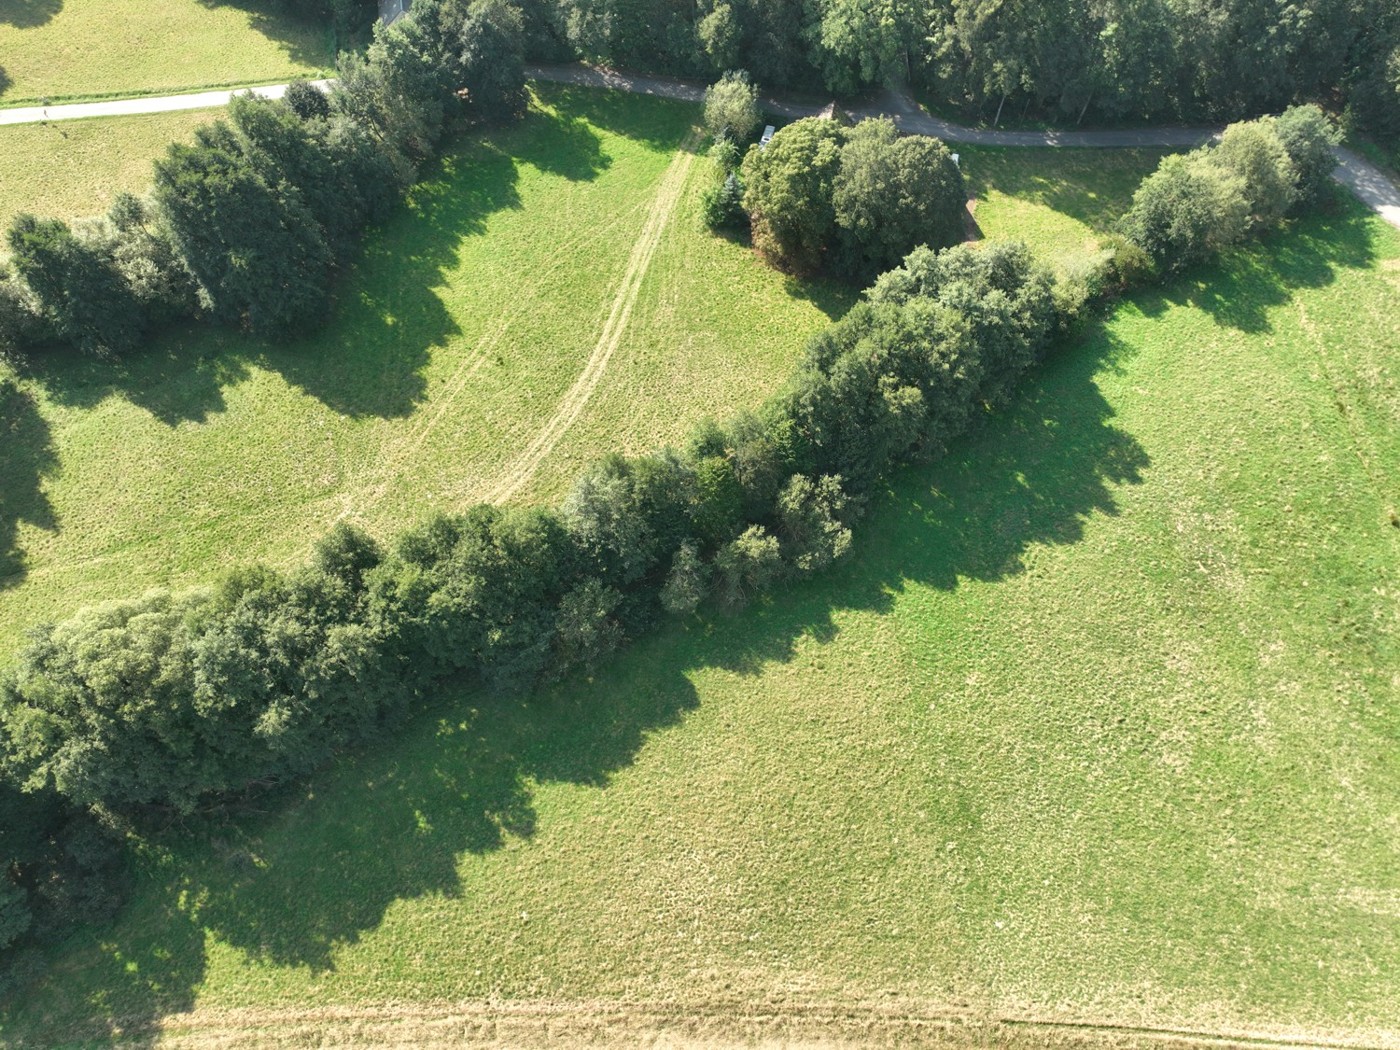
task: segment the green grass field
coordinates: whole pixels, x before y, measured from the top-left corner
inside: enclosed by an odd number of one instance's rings
[[[151,183],[152,164],[172,141],[189,141],[195,128],[217,117],[220,111],[196,110],[181,112],[0,127],[0,230],[7,229],[14,215],[25,210],[41,216],[74,219],[103,213],[119,191],[142,193]]]
[[[1395,527],[1400,428],[1394,349],[1400,342],[1400,236],[1350,201],[1220,265],[1131,300],[1033,376],[1015,403],[936,466],[902,473],[859,531],[856,555],[838,570],[731,618],[696,618],[643,641],[597,675],[518,702],[447,690],[401,737],[340,761],[267,811],[146,847],[135,901],[115,926],[74,937],[45,986],[17,1007],[8,1032],[81,1036],[94,1015],[140,1031],[168,1013],[170,1037],[187,1045],[317,1044],[322,1037],[427,1043],[474,1030],[509,1035],[513,1003],[521,1045],[566,1033],[623,1042],[669,1024],[690,1037],[781,1029],[897,1043],[970,1015],[1396,1045],[1394,1002],[1400,1000],[1400,709],[1400,530]],[[401,251],[420,221],[488,230],[506,265],[534,206],[596,218],[653,188],[684,131],[684,112],[636,102],[625,139],[612,101],[582,124],[536,116],[528,128],[460,156],[368,255],[350,328],[382,348],[381,325],[464,329],[432,341],[422,379],[434,391],[442,346],[476,345],[462,273],[483,287],[498,279],[470,235],[447,250]],[[213,507],[199,516],[224,542],[312,523],[281,478],[326,469],[320,450],[417,402],[416,369],[383,378],[374,412],[355,399],[295,388],[281,359],[208,384],[222,399],[203,420],[104,392],[103,410],[51,409],[64,458],[104,430],[127,431],[134,477],[112,484],[105,513],[135,523],[177,496],[147,482],[155,458],[182,448],[189,511],[199,509],[205,451],[251,424],[255,397],[298,424],[277,435],[292,446],[242,444],[244,487],[220,481],[244,532],[226,531]],[[485,461],[467,426],[435,459],[425,438],[402,490],[390,482],[377,506],[408,508],[413,488],[433,492]],[[742,253],[674,221],[675,250],[712,252],[776,309],[798,310]],[[528,345],[548,376],[552,284],[527,288],[532,338],[482,369],[503,384]],[[372,291],[390,258],[433,289],[417,310]],[[554,135],[599,144],[569,176],[527,158]],[[635,312],[658,334],[695,307],[661,285]],[[746,354],[725,367],[730,401],[757,398],[756,362]],[[589,253],[616,277],[637,222]],[[665,394],[640,359],[617,404]],[[611,439],[622,446],[667,436],[651,417]],[[735,331],[729,348],[772,346],[774,376],[791,349]],[[129,577],[142,559],[111,539],[115,574]],[[67,605],[89,577],[51,568]],[[497,412],[500,390],[442,416]],[[96,463],[64,468],[54,487],[97,476]],[[452,179],[496,164],[513,179]],[[341,334],[346,374],[367,367]]]
[[[0,655],[12,652],[26,626],[158,584],[191,585],[253,558],[299,564],[328,525],[345,515],[388,537],[434,510],[460,508],[487,497],[519,501],[560,496],[584,463],[612,449],[639,451],[683,439],[700,416],[756,403],[785,378],[807,337],[853,301],[851,292],[831,285],[794,283],[765,267],[743,246],[703,233],[695,209],[708,162],[680,148],[697,111],[683,104],[550,89],[553,109],[534,113],[521,127],[456,148],[416,192],[409,210],[371,236],[359,265],[344,278],[335,322],[312,341],[274,347],[203,327],[176,332],[118,364],[65,354],[35,356],[8,421],[15,434],[0,470]]]
[[[979,147],[958,145],[974,219],[983,236],[1024,239],[1062,268],[1071,269],[1090,260],[1097,250],[1100,238],[1126,210],[1141,179],[1155,168],[1167,151],[1142,149],[1034,149]]]
[[[148,4],[137,0],[0,0],[0,106],[101,96],[172,93],[187,89],[273,82],[330,68],[334,63],[335,43],[327,27],[291,21],[263,0],[170,0]]]

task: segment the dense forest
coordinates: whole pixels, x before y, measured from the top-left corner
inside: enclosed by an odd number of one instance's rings
[[[584,58],[625,67],[710,79],[727,69],[744,68],[764,87],[821,89],[843,95],[886,83],[902,83],[959,107],[963,115],[1005,122],[1030,117],[1064,122],[1142,120],[1232,120],[1311,100],[1350,114],[1356,126],[1389,136],[1400,135],[1400,5],[1391,0],[523,0],[534,59]]]

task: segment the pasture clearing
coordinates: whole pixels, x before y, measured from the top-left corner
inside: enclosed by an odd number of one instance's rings
[[[974,200],[973,217],[983,237],[1025,240],[1062,270],[1087,264],[1098,250],[1099,240],[1130,207],[1134,190],[1169,151],[1157,149],[1111,149],[990,147],[950,144],[960,155],[970,197]]]
[[[792,282],[764,266],[741,245],[708,235],[695,214],[702,166],[684,147],[696,109],[685,104],[572,89],[541,88],[546,105],[515,128],[456,146],[414,192],[409,209],[369,237],[361,259],[342,281],[335,318],[320,334],[295,345],[272,346],[206,327],[176,330],[118,364],[65,353],[34,356],[10,415],[13,438],[0,474],[5,533],[0,538],[0,653],[12,652],[27,625],[67,615],[85,603],[135,594],[148,586],[203,584],[227,567],[257,559],[297,565],[328,526],[344,516],[388,537],[435,510],[459,509],[495,493],[523,501],[559,497],[582,466],[608,450],[640,451],[682,439],[701,416],[756,403],[785,378],[808,336],[849,305],[854,295],[831,284]],[[588,367],[608,333],[615,340],[603,369]],[[670,197],[662,221],[647,223],[664,188]],[[646,267],[635,267],[638,244],[650,245]],[[625,324],[609,323],[620,303],[629,311]],[[548,429],[526,464],[519,458]]]
[[[684,1019],[817,1018],[818,1034],[883,1036],[878,1017],[1007,1017],[1395,1047],[1400,965],[1399,556],[1393,470],[1400,454],[1394,347],[1400,344],[1400,236],[1350,199],[1211,268],[1136,298],[1029,379],[1016,402],[934,467],[903,472],[860,530],[852,560],[737,617],[695,618],[643,641],[596,676],[519,700],[446,693],[399,738],[341,761],[257,814],[146,847],[137,898],[114,927],[74,937],[10,1031],[81,1034],[89,1016],[114,1017],[137,1033],[167,1014],[182,1045],[240,1045],[281,1030],[352,1042],[394,1015],[428,1035],[439,1020],[510,1011]]]
[[[320,75],[334,65],[335,43],[328,27],[290,19],[273,4],[259,0],[163,0],[158,4],[139,0],[0,0],[0,106],[103,97],[174,93],[188,89],[277,82],[301,75]]]
[[[20,211],[69,220],[103,214],[118,192],[142,193],[152,184],[152,161],[164,155],[166,147],[173,141],[191,142],[195,128],[216,118],[220,111],[196,110],[162,114],[129,116],[0,127],[0,230],[5,230]],[[0,245],[0,254],[9,251]]]

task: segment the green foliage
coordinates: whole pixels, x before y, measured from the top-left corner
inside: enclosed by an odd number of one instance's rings
[[[460,92],[465,93],[465,108],[473,119],[489,123],[498,123],[522,117],[528,105],[524,67],[524,25],[521,10],[504,0],[474,0],[459,30],[460,66]]]
[[[865,120],[848,131],[832,122],[809,117],[778,130],[766,150],[751,149],[743,164],[744,206],[749,213],[755,247],[783,268],[805,273],[826,267],[862,285],[893,266],[916,246],[947,247],[962,241],[966,191],[961,173],[943,143],[923,136],[900,138],[890,119]]]
[[[731,172],[701,191],[700,205],[702,221],[709,229],[717,229],[741,227],[749,220],[743,206],[744,193],[736,173]]]
[[[330,103],[327,93],[305,78],[296,78],[289,82],[283,100],[301,120],[326,119],[330,114]]]
[[[1333,151],[1341,142],[1341,132],[1318,106],[1309,104],[1289,108],[1274,120],[1273,126],[1291,162],[1296,178],[1296,207],[1303,207],[1317,200],[1331,183],[1331,174],[1337,165]]]
[[[670,614],[680,616],[693,613],[708,594],[710,574],[709,567],[701,560],[696,544],[686,540],[674,553],[671,567],[659,594],[662,607]]]
[[[815,272],[822,264],[836,225],[832,196],[846,134],[836,123],[808,117],[778,129],[765,150],[751,147],[743,163],[744,206],[750,216],[755,247],[781,266],[799,272]]]
[[[193,315],[198,307],[197,285],[148,201],[124,193],[118,195],[107,215],[103,239],[105,251],[110,255],[114,267],[132,293],[146,318],[153,324],[162,324]]]
[[[779,576],[782,566],[779,540],[759,525],[751,525],[735,539],[720,549],[715,560],[717,594],[722,605],[731,610],[742,608],[754,597],[766,590]]]
[[[1124,233],[1151,257],[1154,263],[1163,270],[1178,270],[1197,263],[1242,239],[1248,227],[1249,206],[1242,177],[1216,163],[1208,151],[1199,150],[1188,155],[1167,156],[1154,174],[1148,177],[1134,195],[1133,207],[1124,221]]]
[[[824,570],[850,550],[852,533],[845,523],[850,501],[842,489],[840,476],[823,476],[815,480],[796,474],[785,486],[779,496],[776,508],[776,518],[784,559],[800,574]]]
[[[961,172],[943,142],[923,136],[899,137],[891,120],[865,120],[850,131],[833,185],[833,205],[837,227],[837,267],[863,285],[897,264],[916,246],[943,248],[962,242],[964,207],[967,195]]]
[[[742,28],[730,4],[721,2],[716,4],[713,9],[701,17],[696,24],[696,34],[701,47],[711,67],[718,72],[733,69],[738,63]]]
[[[68,225],[60,220],[44,220],[22,213],[12,223],[7,236],[16,270],[33,292],[39,307],[50,317],[56,334],[86,352],[115,355],[127,352],[139,342],[145,325],[140,303],[120,274],[110,255],[76,238]]]
[[[1215,161],[1240,177],[1249,211],[1255,222],[1266,226],[1276,224],[1290,211],[1297,197],[1297,174],[1270,117],[1251,122],[1231,124],[1225,131],[1220,142],[1211,153]]]
[[[168,223],[173,240],[197,281],[216,319],[227,324],[244,324],[257,335],[280,335],[308,329],[323,320],[329,305],[329,282],[332,257],[323,231],[296,186],[283,181],[270,184],[245,152],[234,130],[221,122],[202,129],[194,146],[173,145],[156,167],[155,199]]]
[[[723,75],[720,80],[706,88],[704,106],[704,120],[706,129],[716,141],[727,139],[737,142],[749,140],[760,123],[757,90],[746,71],[731,71]]]

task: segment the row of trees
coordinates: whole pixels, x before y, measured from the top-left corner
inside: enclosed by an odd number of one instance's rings
[[[503,0],[419,0],[413,15],[378,31],[366,53],[341,55],[338,81],[327,95],[305,82],[294,84],[283,101],[241,96],[230,105],[227,118],[198,129],[193,145],[174,144],[155,166],[154,189],[145,201],[124,194],[104,218],[76,225],[20,214],[7,233],[14,272],[0,275],[0,349],[34,346],[57,338],[97,354],[122,354],[139,344],[151,327],[194,316],[278,338],[320,325],[329,310],[334,276],[353,251],[363,230],[399,201],[450,122],[497,122],[521,115],[525,107],[522,15]]]
[[[83,610],[66,622],[40,629],[0,682],[0,805],[20,812],[3,842],[8,865],[0,879],[0,948],[31,939],[63,885],[91,911],[108,903],[112,856],[93,845],[94,817],[124,827],[156,809],[181,813],[218,804],[254,786],[306,773],[336,749],[382,736],[443,676],[473,675],[489,688],[515,691],[593,664],[666,613],[684,616],[705,603],[736,609],[781,579],[817,572],[848,552],[851,525],[877,478],[916,451],[936,452],[1046,350],[1063,320],[1051,279],[1020,245],[919,251],[871,290],[868,301],[812,343],[789,388],[756,412],[700,428],[684,448],[633,458],[610,456],[583,474],[558,509],[506,510],[480,506],[461,516],[439,516],[401,536],[388,551],[344,524],[319,543],[312,565],[290,575],[259,566],[232,574],[212,589],[177,594],[156,590],[136,599]]]
[[[1218,145],[1205,147],[1188,154],[1168,156],[1138,189],[1123,224],[1125,234],[1160,270],[1173,271],[1201,262],[1254,232],[1277,225],[1286,216],[1310,206],[1327,189],[1335,162],[1333,151],[1341,136],[1317,106],[1292,107],[1279,116],[1232,124],[1225,130]]]
[[[1109,118],[1227,120],[1317,99],[1347,104],[1360,125],[1400,137],[1400,5],[1387,0],[702,0],[532,0],[526,6],[534,52],[541,57],[581,56],[627,66],[707,78],[731,68],[747,68],[760,82],[777,87],[823,87],[841,94],[884,83],[905,82],[980,112],[986,117],[1035,114],[1080,121],[1088,114]]]
[[[113,609],[86,611],[67,624],[39,632],[0,701],[0,934],[0,987],[8,971],[25,968],[26,949],[71,922],[89,920],[115,907],[124,866],[116,816],[153,803],[187,810],[197,799],[310,768],[337,747],[368,736],[396,715],[413,689],[373,632],[359,573],[380,555],[360,536],[336,533],[322,545],[317,566],[289,577],[259,569],[235,575],[207,595],[153,595]],[[335,273],[351,256],[362,230],[398,202],[449,126],[516,118],[525,108],[522,12],[502,0],[417,0],[410,16],[377,31],[366,53],[340,56],[338,84],[327,94],[306,83],[293,84],[284,99],[235,98],[225,119],[199,129],[192,145],[173,145],[157,165],[149,197],[120,196],[105,217],[73,224],[21,214],[7,231],[11,262],[0,270],[0,353],[65,341],[97,354],[119,354],[133,348],[155,327],[192,316],[277,337],[318,323],[327,315]],[[359,0],[283,0],[295,13],[355,21],[367,13]]]

